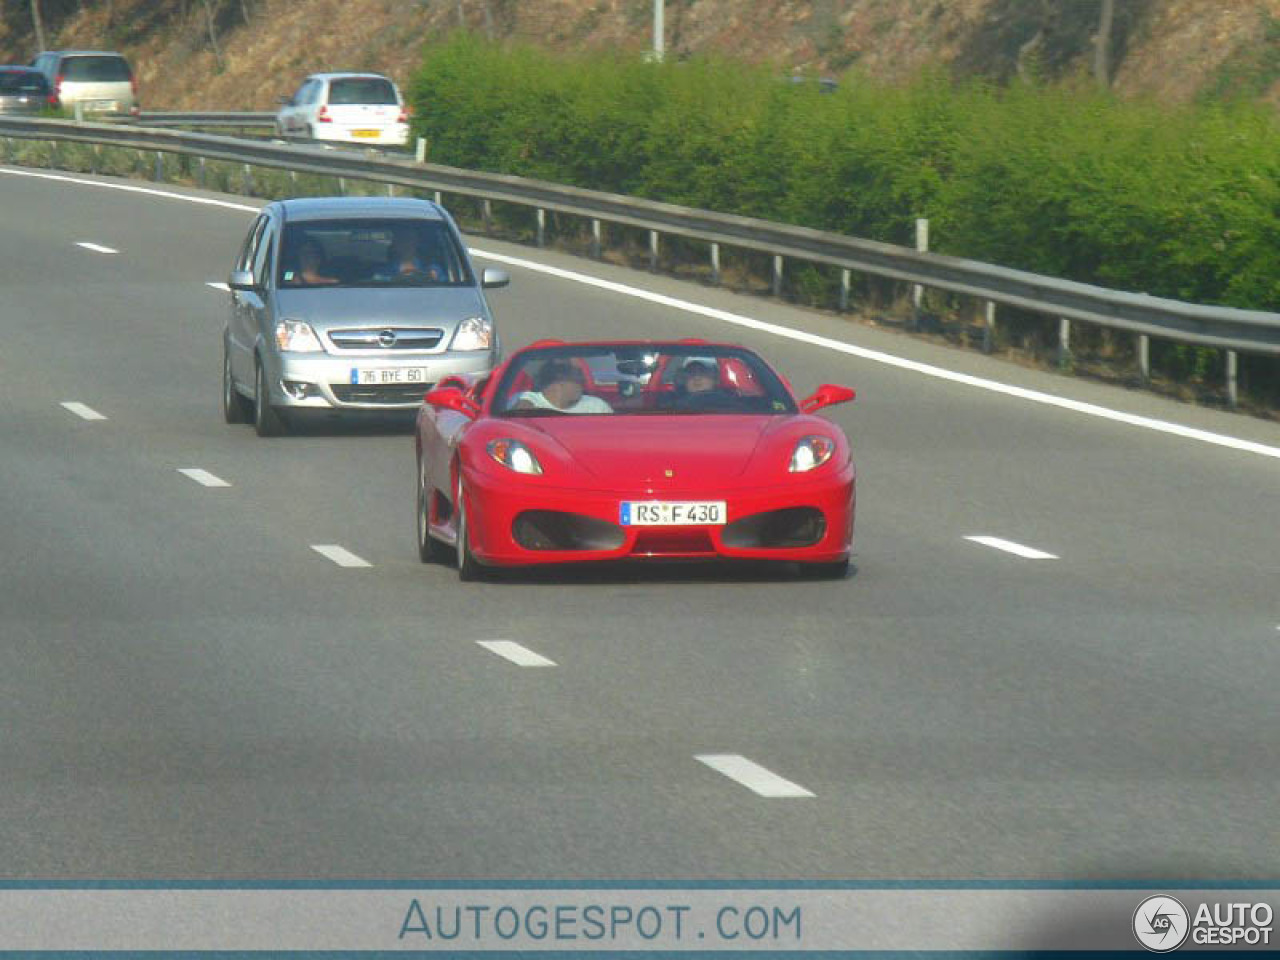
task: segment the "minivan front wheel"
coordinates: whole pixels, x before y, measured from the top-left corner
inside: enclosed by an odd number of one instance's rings
[[[224,341],[224,356],[222,386],[222,405],[225,422],[229,424],[248,423],[252,417],[252,410],[248,400],[239,393],[235,386],[232,374],[229,348]]]
[[[260,359],[255,363],[255,393],[253,409],[255,429],[259,437],[273,437],[282,435],[285,431],[285,425],[282,417],[275,407],[271,406],[266,375]]]

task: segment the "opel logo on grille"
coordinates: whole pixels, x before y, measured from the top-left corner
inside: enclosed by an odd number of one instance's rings
[[[381,346],[385,348],[391,348],[396,344],[397,338],[395,331],[391,329],[384,329],[378,335],[378,341]]]

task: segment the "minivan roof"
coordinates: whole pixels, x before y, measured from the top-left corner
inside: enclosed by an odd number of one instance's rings
[[[299,198],[277,201],[285,221],[295,221],[370,217],[405,218],[440,220],[444,219],[436,205],[429,201],[415,198],[399,197],[322,197],[318,198]]]

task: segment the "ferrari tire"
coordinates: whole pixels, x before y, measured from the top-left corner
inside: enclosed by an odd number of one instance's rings
[[[801,577],[814,580],[838,580],[843,579],[847,576],[851,562],[847,558],[840,561],[821,563],[799,563],[798,566]]]
[[[462,482],[460,477],[457,483],[454,509],[457,519],[456,523],[457,533],[456,553],[458,574],[461,581],[470,582],[483,578],[483,568],[471,551],[469,540],[469,527],[466,508],[463,496]]]
[[[262,364],[259,359],[255,365],[255,395],[253,403],[253,420],[256,432],[261,437],[275,437],[285,434],[286,426],[282,416],[270,403],[270,399],[265,372]]]
[[[427,488],[425,480],[424,465],[420,457],[418,463],[417,502],[417,539],[419,560],[423,563],[440,563],[445,559],[447,547],[431,535],[429,522],[430,514],[430,504],[434,491]]]
[[[225,422],[229,424],[241,424],[250,422],[253,416],[252,407],[248,400],[239,393],[235,386],[231,370],[229,347],[224,342],[224,357],[222,383],[222,407]]]

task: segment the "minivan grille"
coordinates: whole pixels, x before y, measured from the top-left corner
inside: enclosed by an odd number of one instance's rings
[[[343,350],[432,350],[443,340],[444,332],[441,328],[395,327],[358,328],[329,331],[328,338],[336,348]]]

